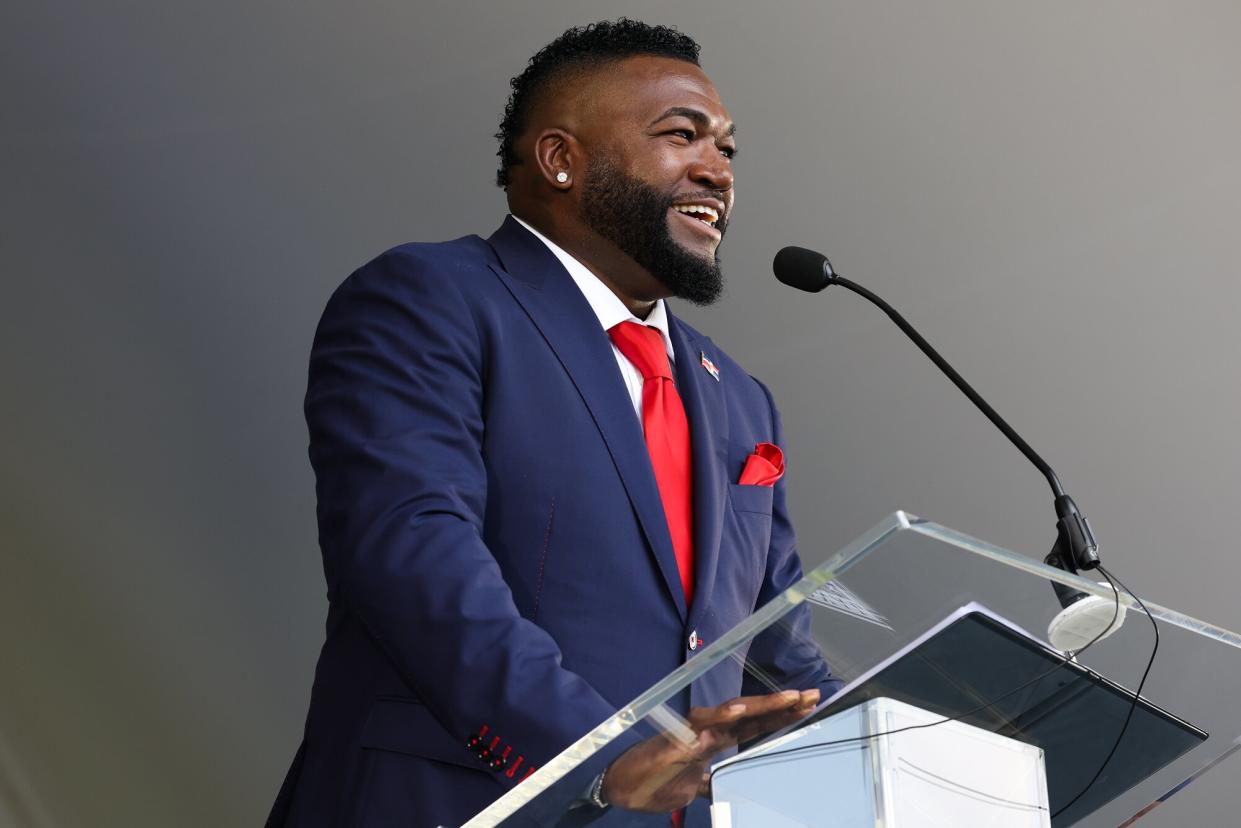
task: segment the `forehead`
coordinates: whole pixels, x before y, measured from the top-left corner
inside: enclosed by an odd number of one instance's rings
[[[700,68],[689,62],[668,58],[649,56],[637,56],[604,65],[592,73],[585,86],[589,88],[587,110],[605,120],[641,120],[644,125],[653,121],[669,109],[679,107],[701,111],[711,120],[713,127],[725,128],[731,124],[731,118],[711,80]]]

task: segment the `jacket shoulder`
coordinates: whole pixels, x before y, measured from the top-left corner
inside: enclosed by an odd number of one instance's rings
[[[352,331],[358,335],[377,330],[400,331],[402,337],[412,336],[415,331],[434,329],[441,332],[451,329],[477,337],[479,320],[488,305],[494,304],[499,282],[491,268],[499,262],[487,241],[475,235],[438,243],[406,243],[388,249],[355,270],[338,285],[329,297],[316,330],[316,344],[331,331]]]
[[[382,286],[394,291],[432,287],[443,287],[449,284],[459,285],[464,281],[478,281],[490,275],[489,266],[499,263],[490,245],[476,234],[449,241],[432,243],[420,242],[405,243],[388,249],[354,271],[341,285],[341,290],[357,285],[374,288]]]

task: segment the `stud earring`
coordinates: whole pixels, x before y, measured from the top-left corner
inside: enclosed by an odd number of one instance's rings
[[[563,184],[567,182],[569,177],[567,172],[561,170],[556,175],[556,181]]]

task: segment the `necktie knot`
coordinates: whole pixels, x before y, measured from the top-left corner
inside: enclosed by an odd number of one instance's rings
[[[626,358],[643,376],[644,380],[660,377],[672,379],[671,367],[662,335],[657,329],[631,321],[624,321],[607,330],[611,340]]]

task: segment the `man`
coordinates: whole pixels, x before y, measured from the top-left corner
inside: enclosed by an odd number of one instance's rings
[[[701,334],[669,315],[665,296],[710,303],[722,290],[716,251],[733,210],[734,127],[711,82],[698,66],[698,44],[673,30],[622,20],[570,30],[536,55],[514,84],[500,133],[500,176],[512,214],[492,237],[396,247],[357,271],[333,294],[315,337],[306,402],[330,611],[304,738],[268,823],[276,825],[459,825],[801,576],[785,502],[778,418],[768,392]],[[666,814],[693,801],[712,755],[740,735],[793,720],[838,686],[819,655],[755,641],[765,674],[793,693],[763,695],[731,661],[712,670],[677,704],[700,738],[691,748],[657,737],[627,749],[579,797],[603,824],[669,824]],[[678,821],[706,824],[701,798]]]

